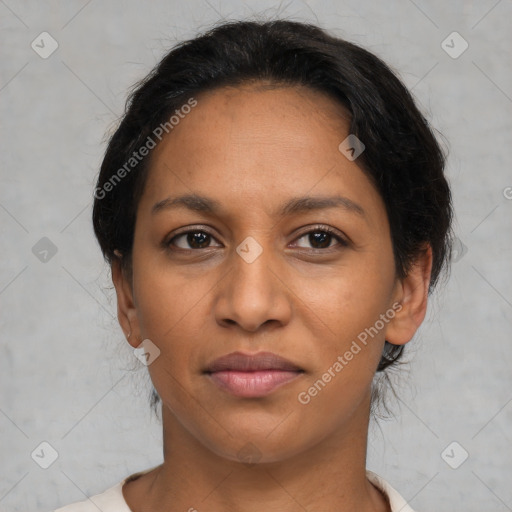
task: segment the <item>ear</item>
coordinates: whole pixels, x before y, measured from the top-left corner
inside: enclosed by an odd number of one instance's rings
[[[388,325],[386,331],[385,338],[389,343],[397,345],[403,345],[410,341],[426,316],[428,295],[432,266],[432,250],[430,245],[427,245],[412,264],[407,276],[397,282],[394,295],[395,301],[401,305],[401,308],[395,308],[395,315]]]
[[[119,324],[123,330],[128,341],[134,348],[138,347],[140,343],[140,331],[135,304],[133,298],[132,285],[122,265],[122,255],[118,250],[114,251],[116,257],[112,262],[111,270],[113,283],[116,291],[117,299],[117,312]]]

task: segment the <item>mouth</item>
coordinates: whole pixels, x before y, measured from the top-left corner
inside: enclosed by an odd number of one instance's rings
[[[204,372],[214,384],[224,391],[236,396],[250,398],[266,396],[282,386],[294,380],[304,373],[303,369],[291,362],[270,352],[262,352],[252,355],[239,352],[234,352],[213,361]]]

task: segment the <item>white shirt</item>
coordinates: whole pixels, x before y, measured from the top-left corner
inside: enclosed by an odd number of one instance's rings
[[[123,486],[126,481],[149,471],[147,470],[128,477],[119,483],[100,494],[91,497],[86,500],[69,505],[55,510],[54,512],[98,512],[98,509],[104,512],[132,512],[125,500],[122,491]],[[380,476],[372,472],[367,470],[366,474],[368,479],[387,496],[390,506],[392,512],[414,512],[403,497]]]

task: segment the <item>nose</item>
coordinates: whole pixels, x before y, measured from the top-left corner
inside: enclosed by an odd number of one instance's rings
[[[277,327],[286,325],[290,320],[292,308],[291,301],[293,294],[287,284],[283,271],[283,261],[273,256],[270,248],[258,248],[254,243],[244,247],[239,246],[240,252],[233,251],[230,257],[230,270],[218,285],[216,301],[214,306],[216,320],[222,327],[237,326],[244,331],[255,332],[264,328],[269,330]],[[263,249],[253,261],[254,251],[258,252]]]

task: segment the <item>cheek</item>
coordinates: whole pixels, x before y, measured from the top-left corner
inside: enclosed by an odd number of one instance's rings
[[[322,428],[326,431],[336,428],[356,411],[364,400],[369,400],[370,387],[384,346],[385,329],[375,329],[376,322],[380,322],[376,327],[381,327],[381,315],[386,312],[388,295],[392,284],[392,272],[383,280],[378,273],[348,271],[327,289],[318,287],[309,291],[309,306],[311,306],[309,332],[312,339],[312,351],[310,360],[315,362],[312,373],[307,378],[295,397],[304,416],[303,426],[314,431],[318,426],[314,418],[324,418]]]
[[[162,262],[162,257],[153,255],[148,252],[147,257],[141,252],[138,262],[134,260],[134,292],[137,303],[137,312],[143,335],[164,341],[168,337],[181,330],[186,326],[199,327],[199,320],[204,320],[204,315],[200,315],[199,312],[212,286],[209,279],[185,276],[177,269]]]
[[[137,316],[142,339],[148,339],[157,346],[160,351],[159,357],[148,368],[155,386],[161,396],[164,388],[170,387],[174,388],[173,380],[177,379],[181,382],[186,376],[183,371],[189,364],[193,351],[192,347],[194,340],[200,339],[200,332],[205,330],[200,321],[204,321],[204,315],[198,315],[195,309],[200,301],[200,293],[197,288],[191,287],[191,291],[174,275],[168,275],[155,265],[148,264],[143,266],[134,267],[134,293],[137,303]]]
[[[175,272],[171,275],[149,266],[136,277],[138,284],[134,283],[138,301],[137,312],[142,336],[151,340],[160,350],[159,357],[147,367],[154,386],[165,404],[177,414],[185,417],[190,406],[190,394],[193,388],[196,375],[190,370],[195,367],[195,360],[198,348],[205,340],[205,335],[208,331],[207,318],[202,309],[207,298],[205,294],[211,287],[201,288],[201,282],[185,282],[177,277]]]
[[[360,263],[343,267],[326,279],[317,284],[313,281],[305,285],[303,296],[313,312],[317,314],[335,334],[342,335],[343,339],[355,336],[362,330],[374,324],[380,314],[384,313],[388,306],[394,283],[394,274],[392,265],[379,265],[361,258]]]

